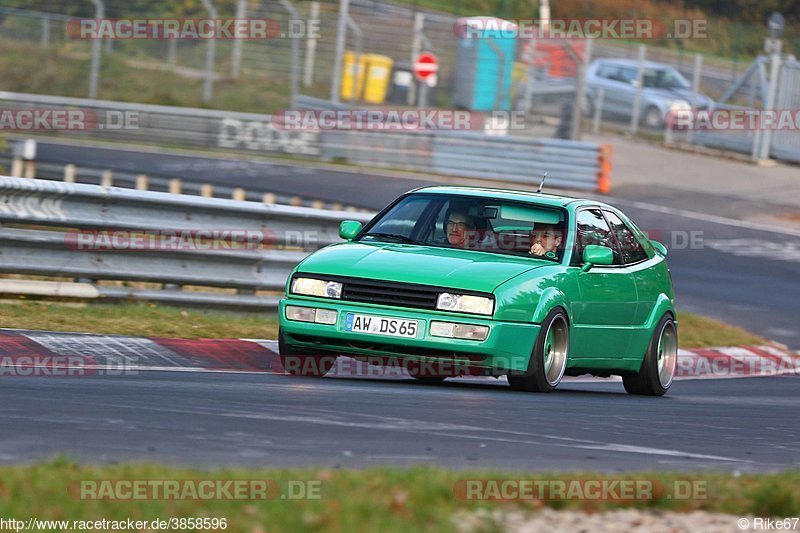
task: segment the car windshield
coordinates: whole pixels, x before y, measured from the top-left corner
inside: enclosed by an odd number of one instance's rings
[[[690,84],[677,70],[671,68],[667,69],[646,69],[644,72],[644,86],[650,88],[675,89],[686,89],[690,88]]]
[[[471,250],[494,253],[538,258],[560,262],[564,252],[566,218],[564,210],[536,204],[489,198],[481,198],[420,193],[405,196],[364,230],[358,240],[362,242],[385,242]]]

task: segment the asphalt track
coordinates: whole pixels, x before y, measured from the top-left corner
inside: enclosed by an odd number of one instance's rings
[[[665,398],[627,396],[619,383],[567,382],[552,395],[517,393],[499,384],[447,383],[432,387],[414,382],[348,378],[318,379],[275,375],[144,372],[136,376],[102,377],[3,377],[0,386],[0,421],[5,431],[0,444],[0,462],[25,462],[62,453],[87,462],[154,461],[191,465],[232,465],[366,467],[381,465],[432,464],[455,468],[496,468],[520,470],[594,470],[610,472],[628,470],[708,469],[747,472],[776,470],[800,466],[800,426],[796,416],[798,376],[676,382]]]
[[[737,216],[742,213],[769,212],[773,207],[725,197],[671,189],[661,186],[618,191],[613,198],[602,198],[622,209],[654,237],[666,243],[670,249],[669,260],[676,289],[677,308],[715,317],[783,343],[795,350],[800,349],[800,285],[796,280],[800,261],[799,232],[765,230],[757,225],[738,221]],[[415,187],[430,185],[430,181],[388,177],[346,169],[316,168],[295,164],[181,154],[151,153],[40,141],[37,154],[40,161],[83,164],[95,168],[108,168],[163,177],[179,177],[187,180],[282,194],[300,194],[313,190],[314,198],[374,209],[381,208],[399,195]]]

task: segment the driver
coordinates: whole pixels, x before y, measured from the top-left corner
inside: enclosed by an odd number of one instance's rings
[[[460,248],[466,248],[469,242],[469,236],[475,232],[475,225],[472,219],[465,210],[454,209],[447,212],[445,220],[445,233],[448,243],[452,246]]]
[[[553,259],[557,258],[557,251],[562,242],[562,231],[552,224],[537,224],[531,233],[531,246],[529,252],[532,256],[545,257]]]

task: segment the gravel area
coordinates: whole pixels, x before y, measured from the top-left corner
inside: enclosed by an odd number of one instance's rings
[[[459,513],[452,519],[458,533],[474,533],[498,530],[515,533],[538,533],[544,531],[578,533],[697,533],[727,533],[741,531],[757,531],[765,528],[755,528],[753,516],[740,516],[698,511],[688,513],[631,509],[626,509],[597,513],[590,513],[568,510],[558,511],[548,508],[535,512],[512,512],[500,510],[491,511],[483,510],[472,513]]]

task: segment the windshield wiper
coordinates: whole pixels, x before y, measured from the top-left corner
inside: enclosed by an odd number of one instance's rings
[[[369,232],[364,235],[364,237],[370,236],[385,239],[393,239],[397,241],[403,243],[410,244],[425,245],[422,242],[412,238],[401,235],[394,234],[381,232]]]

